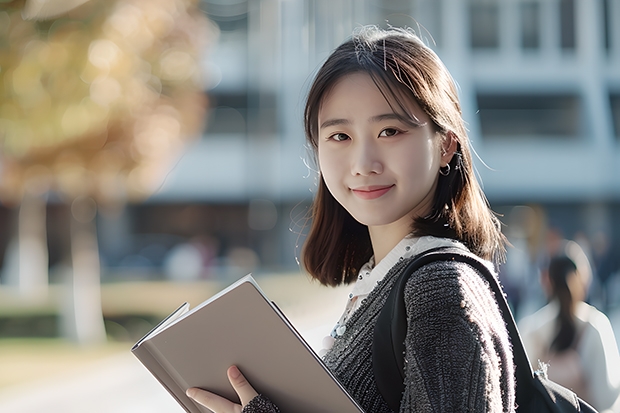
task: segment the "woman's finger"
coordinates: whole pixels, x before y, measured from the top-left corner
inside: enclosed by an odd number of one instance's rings
[[[227,399],[202,389],[196,388],[189,388],[186,392],[187,396],[216,413],[240,413],[242,409],[240,405],[232,402]]]
[[[227,372],[229,380],[232,386],[238,395],[242,405],[243,406],[247,405],[252,399],[258,395],[258,394],[241,373],[236,366],[231,366]]]

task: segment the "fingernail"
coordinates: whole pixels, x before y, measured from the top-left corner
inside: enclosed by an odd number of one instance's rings
[[[240,373],[239,369],[235,366],[232,366],[230,370],[230,376],[235,379],[239,377],[241,373]]]
[[[193,399],[196,392],[197,391],[193,388],[189,388],[188,390],[187,388],[186,395],[189,397]]]

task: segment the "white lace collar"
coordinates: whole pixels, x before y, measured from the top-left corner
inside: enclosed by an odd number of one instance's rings
[[[412,257],[430,249],[441,247],[457,247],[467,249],[464,245],[458,241],[446,238],[439,238],[431,236],[415,237],[408,236],[403,239],[375,266],[373,257],[365,264],[361,268],[356,282],[349,297],[351,299],[354,297],[362,295],[368,295],[377,284],[398,261]]]

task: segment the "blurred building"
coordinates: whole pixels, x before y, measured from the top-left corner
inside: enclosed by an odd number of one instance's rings
[[[303,239],[303,229],[316,181],[316,169],[304,144],[302,117],[305,94],[315,72],[328,54],[361,24],[412,26],[445,62],[458,83],[473,146],[481,160],[476,165],[491,204],[509,220],[514,205],[532,205],[545,217],[535,225],[556,228],[566,236],[604,234],[608,247],[620,242],[620,15],[620,1],[614,0],[221,0],[202,0],[202,9],[219,28],[219,40],[203,65],[210,81],[206,92],[212,105],[202,138],[190,144],[158,193],[143,204],[129,206],[124,212],[101,217],[99,228],[103,262],[119,267],[164,266],[165,255],[181,241],[196,245],[216,269],[239,259],[241,269],[258,263],[265,269],[294,269]]]

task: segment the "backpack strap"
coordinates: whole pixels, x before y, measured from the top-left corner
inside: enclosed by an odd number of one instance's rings
[[[533,372],[515,322],[502,289],[496,277],[479,257],[467,251],[451,247],[440,247],[425,252],[415,257],[400,275],[392,289],[381,311],[374,330],[372,354],[373,370],[378,389],[392,410],[399,411],[401,398],[404,391],[404,363],[405,341],[407,329],[407,317],[404,302],[404,290],[409,277],[417,270],[428,263],[438,261],[453,261],[466,263],[478,271],[488,282],[504,319],[511,342],[515,367],[517,412],[550,412],[559,413],[572,412],[597,413],[594,409],[571,391],[547,379],[546,372]]]
[[[478,271],[490,285],[504,319],[512,343],[516,374],[516,379],[520,386],[516,396],[518,404],[522,404],[518,394],[531,394],[533,383],[533,373],[513,317],[503,292],[495,276],[481,259],[473,254],[460,248],[448,247],[441,247],[429,250],[415,257],[408,265],[396,281],[381,311],[374,329],[372,356],[373,370],[378,389],[387,403],[393,411],[399,411],[401,398],[404,391],[404,365],[405,341],[407,330],[407,317],[404,299],[404,290],[410,276],[420,268],[432,262],[441,261],[453,261],[466,263]]]

